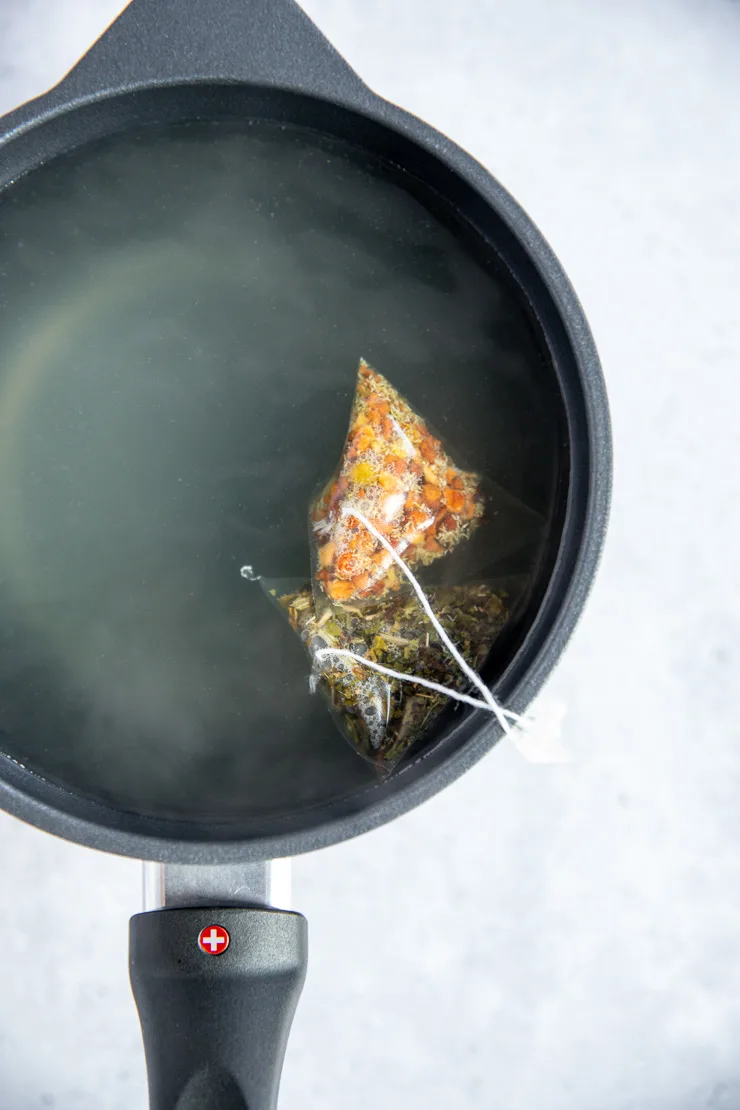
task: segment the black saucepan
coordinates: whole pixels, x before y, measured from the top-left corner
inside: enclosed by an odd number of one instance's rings
[[[331,474],[344,436],[357,363],[362,355],[392,380],[472,468],[487,475],[535,516],[540,526],[514,550],[491,548],[477,571],[484,577],[515,576],[521,585],[516,608],[482,672],[498,699],[516,712],[528,706],[567,642],[595,574],[607,516],[611,466],[608,410],[596,351],[578,301],[555,258],[530,220],[492,177],[452,142],[370,91],[291,0],[135,0],[60,85],[0,121],[0,806],[34,825],[83,844],[179,867],[246,865],[312,850],[361,833],[416,806],[472,766],[502,735],[494,720],[480,710],[453,712],[384,780],[341,739],[321,699],[310,695],[303,646],[240,569],[246,563],[275,578],[306,575],[306,508],[317,483]],[[141,915],[132,922],[132,976],[146,1038],[152,1107],[273,1107],[287,1032],[305,967],[305,923],[301,915],[244,907],[258,899],[238,893],[196,897],[183,908]],[[199,1036],[205,1020],[222,1022],[223,1038]]]

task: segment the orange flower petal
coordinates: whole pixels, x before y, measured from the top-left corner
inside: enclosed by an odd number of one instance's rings
[[[349,581],[332,580],[326,585],[326,590],[331,599],[338,601],[346,601],[354,594],[354,585]]]
[[[318,553],[319,559],[319,565],[323,568],[331,565],[334,559],[336,552],[336,543],[333,541],[329,541],[320,548]]]
[[[378,481],[382,488],[389,492],[400,492],[403,488],[403,484],[398,476],[384,472],[379,475]]]
[[[350,579],[361,571],[360,561],[358,557],[354,552],[348,551],[340,555],[336,561],[336,571],[338,576],[344,579]]]
[[[449,487],[444,490],[444,498],[447,505],[452,512],[459,513],[465,508],[465,498],[463,493],[459,490]]]
[[[431,518],[428,512],[420,509],[416,509],[411,512],[409,516],[409,522],[414,529],[419,529],[430,526]]]
[[[419,449],[422,456],[427,463],[433,463],[437,456],[437,454],[430,438],[428,437],[422,439]]]
[[[446,514],[439,523],[439,530],[451,532],[458,530],[458,522],[456,518],[450,514]]]

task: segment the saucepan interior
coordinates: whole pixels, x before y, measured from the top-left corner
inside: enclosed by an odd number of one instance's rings
[[[507,672],[513,689],[518,659],[543,609],[564,533],[576,448],[587,465],[585,440],[575,441],[578,370],[540,277],[500,214],[447,166],[382,125],[306,97],[232,86],[204,85],[150,90],[111,98],[48,120],[5,144],[0,197],[0,746],[3,776],[19,791],[89,823],[154,837],[233,841],[303,833],[363,812],[435,775],[492,726],[483,713],[451,711],[386,782],[341,738],[321,699],[310,694],[305,649],[258,588],[239,574],[245,563],[266,576],[298,580],[309,575],[307,504],[339,460],[360,356],[375,365],[437,429],[454,454],[527,508],[539,526],[516,545],[487,551],[477,572],[482,579],[518,581],[518,605],[482,672],[493,685]]]

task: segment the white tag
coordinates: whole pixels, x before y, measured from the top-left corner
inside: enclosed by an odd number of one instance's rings
[[[563,725],[567,712],[567,705],[562,699],[542,698],[536,702],[521,723],[514,725],[510,734],[511,740],[519,753],[530,763],[549,764],[562,764],[575,762],[573,755],[562,742]]]

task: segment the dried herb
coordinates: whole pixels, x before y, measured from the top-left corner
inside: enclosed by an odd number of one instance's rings
[[[476,676],[509,615],[510,598],[506,589],[487,583],[422,586],[411,568],[433,564],[470,538],[481,520],[484,506],[480,476],[459,469],[422,419],[384,377],[361,360],[346,444],[336,473],[310,507],[313,577],[310,583],[261,579],[263,588],[288,617],[311,657],[313,688],[321,687],[341,731],[359,753],[387,773],[455,699],[492,708]],[[491,519],[519,517],[528,512],[499,491],[494,502],[487,487],[486,501]],[[446,566],[452,583],[459,582],[462,576],[454,558]],[[509,582],[516,597],[520,586]]]
[[[343,511],[350,505],[358,507],[409,566],[429,564],[443,556],[471,534],[483,513],[479,476],[458,469],[438,440],[387,379],[361,360],[350,421],[350,429],[338,470],[310,509],[315,553],[315,585],[332,601],[340,604],[380,597],[399,588],[401,579],[390,555],[366,529]]]
[[[451,660],[415,597],[395,593],[358,606],[343,604],[318,611],[310,585],[277,599],[313,658],[327,649],[345,649],[387,668],[433,681],[453,690],[464,692],[468,682]],[[451,700],[443,694],[375,672],[358,660],[324,654],[317,679],[341,727],[358,751],[382,769],[389,770],[415,741],[422,736]],[[506,593],[485,583],[450,587],[431,587],[426,594],[441,624],[472,668],[479,669],[508,616]]]

